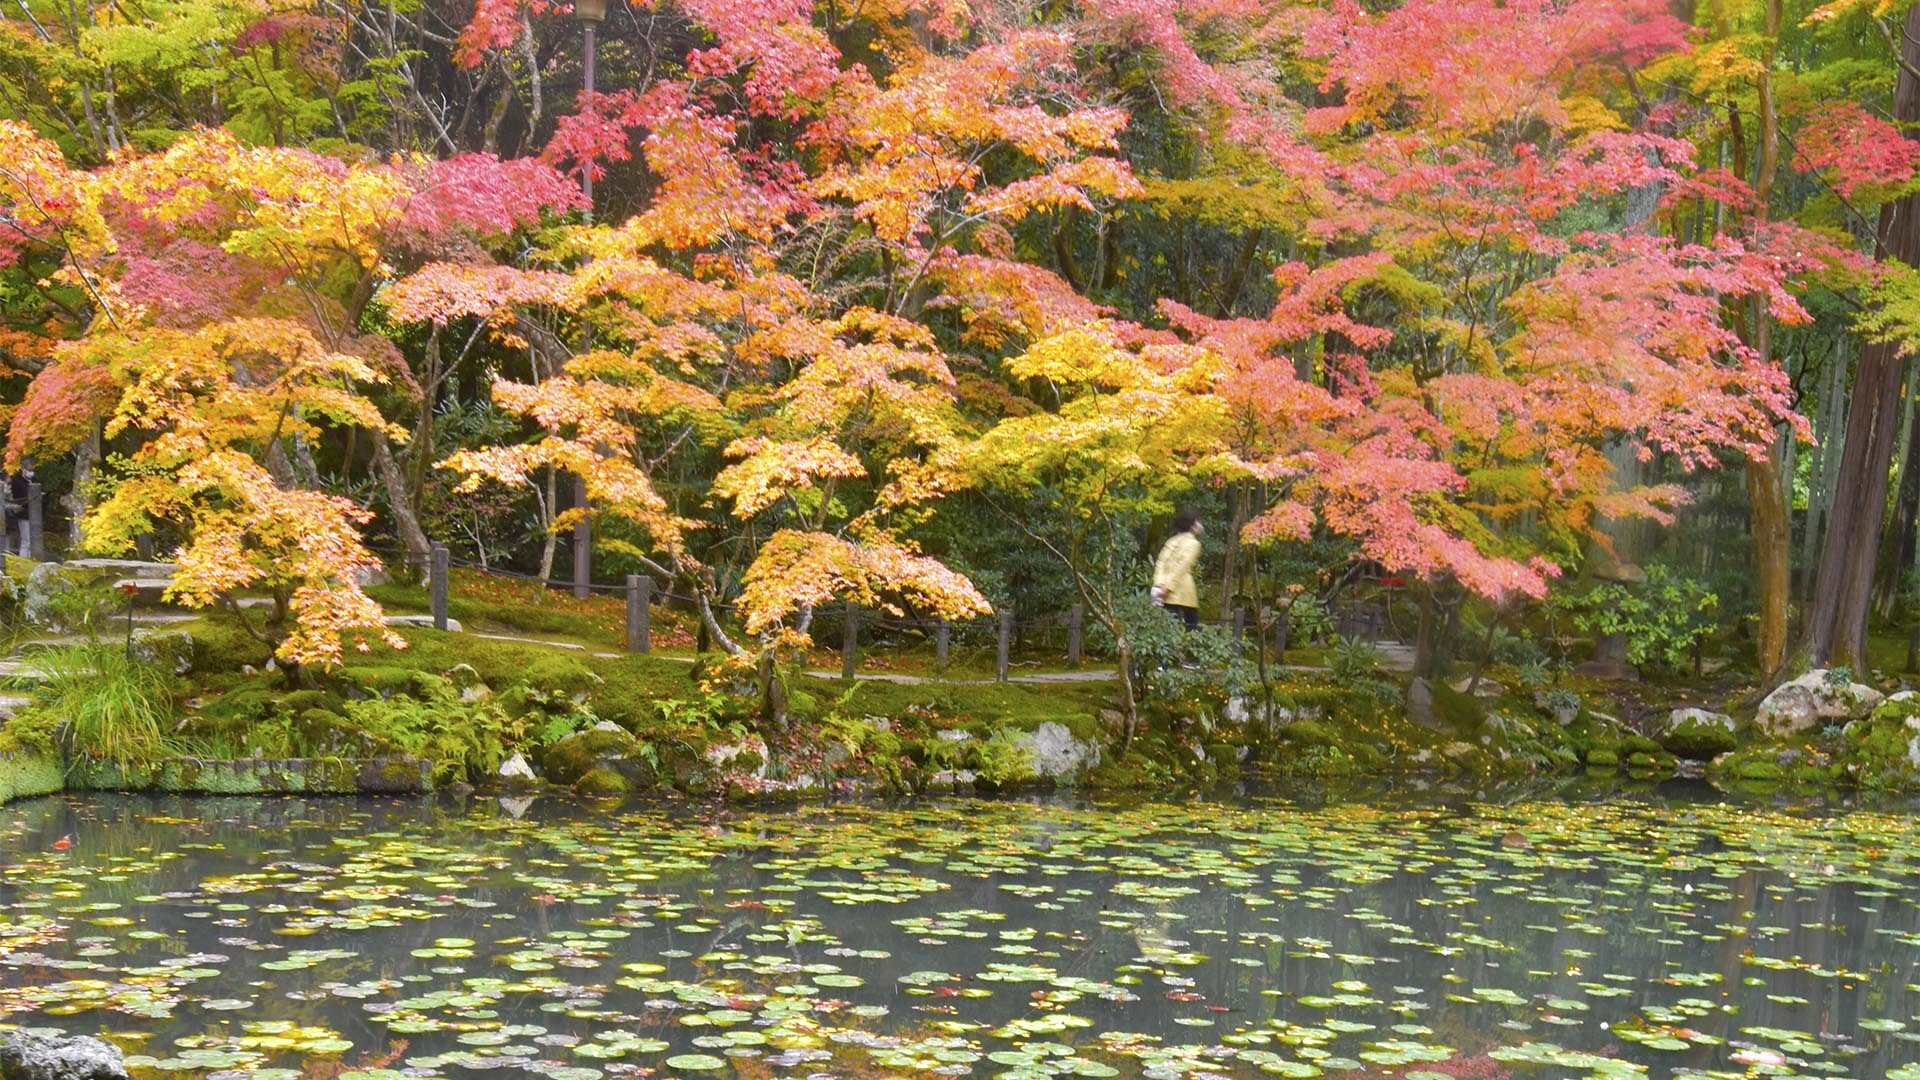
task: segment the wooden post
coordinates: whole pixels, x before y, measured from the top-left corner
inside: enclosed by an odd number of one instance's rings
[[[143,533],[135,538],[135,546],[137,557],[144,561],[152,561],[154,552],[153,537],[151,533]]]
[[[626,648],[628,652],[644,654],[650,652],[650,604],[653,581],[649,575],[631,573],[627,578]]]
[[[1071,666],[1078,667],[1082,664],[1083,645],[1084,605],[1075,604],[1070,607],[1068,614],[1068,661]]]
[[[37,561],[45,561],[46,551],[44,532],[44,499],[42,486],[36,482],[30,482],[28,486],[28,503],[26,523],[29,530],[28,550],[31,558]]]
[[[575,525],[573,542],[574,552],[572,593],[575,598],[585,599],[591,595],[591,527],[589,519],[583,514]],[[576,476],[574,494],[574,505],[584,511],[587,505],[586,479]]]
[[[1279,664],[1285,664],[1284,654],[1288,643],[1290,615],[1290,606],[1282,606],[1277,609],[1274,619],[1275,651],[1275,662]]]
[[[433,543],[430,548],[430,601],[433,626],[438,631],[448,631],[449,550],[445,544]]]
[[[1236,605],[1233,610],[1232,617],[1232,637],[1235,642],[1244,642],[1246,633],[1246,610],[1244,606]]]
[[[997,660],[997,669],[996,682],[1006,683],[1009,678],[1010,649],[1013,629],[1013,612],[1008,609],[1002,609],[998,615]]]
[[[943,669],[948,665],[950,646],[950,625],[947,620],[942,619],[937,622],[935,633],[936,663],[937,667]]]
[[[857,663],[858,624],[857,607],[850,601],[845,608],[841,676],[845,680],[853,680]]]

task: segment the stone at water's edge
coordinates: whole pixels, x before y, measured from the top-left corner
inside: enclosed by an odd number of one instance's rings
[[[1021,738],[1031,755],[1035,770],[1043,778],[1058,781],[1072,781],[1099,763],[1100,751],[1096,744],[1078,740],[1066,726],[1049,720]]]
[[[65,787],[65,772],[59,758],[24,747],[0,752],[0,804],[16,799],[40,796],[60,792]]]
[[[551,783],[583,786],[598,794],[645,790],[657,784],[657,773],[645,756],[645,746],[636,738],[616,725],[609,724],[564,738],[550,747],[540,757],[546,779]]]
[[[121,1050],[99,1039],[85,1036],[53,1035],[23,1030],[0,1033],[0,1080],[128,1080]]]
[[[498,776],[502,781],[531,783],[536,780],[533,770],[522,754],[516,753],[501,765],[498,771]]]
[[[1728,715],[1698,708],[1677,708],[1672,711],[1655,736],[1665,750],[1683,759],[1705,761],[1735,749],[1737,745],[1737,723]]]
[[[1770,736],[1778,738],[1798,734],[1826,724],[1841,724],[1869,716],[1884,698],[1880,692],[1860,682],[1830,682],[1828,669],[1815,669],[1775,689],[1761,704],[1755,718],[1757,724]]]

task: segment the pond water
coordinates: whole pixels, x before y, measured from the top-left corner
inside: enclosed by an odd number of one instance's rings
[[[1834,1076],[1920,1080],[1920,851],[1909,810],[1718,802],[1682,793],[1379,805],[1261,799],[1117,807],[1062,801],[859,804],[764,810],[718,806],[613,810],[562,803],[66,798],[0,807],[0,1023],[115,1035],[148,1070],[226,1080],[386,1080],[400,1076],[686,1077],[1077,1076],[1503,1077]]]

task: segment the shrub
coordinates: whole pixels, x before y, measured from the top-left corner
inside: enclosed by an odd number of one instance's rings
[[[1655,563],[1647,568],[1647,581],[1635,584],[1599,583],[1562,603],[1573,613],[1576,626],[1588,633],[1621,635],[1626,640],[1628,659],[1636,665],[1676,671],[1684,666],[1692,649],[1713,631],[1719,597],[1704,583]]]

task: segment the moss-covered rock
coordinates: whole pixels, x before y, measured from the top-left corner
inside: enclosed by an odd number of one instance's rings
[[[1778,762],[1759,758],[1754,758],[1738,762],[1732,769],[1732,775],[1741,780],[1768,782],[1782,782],[1786,777],[1786,771]]]
[[[4,733],[0,733],[0,805],[13,800],[57,793],[65,787],[65,772],[59,759],[54,754],[19,744]]]
[[[658,778],[653,766],[646,758],[644,745],[631,734],[611,724],[605,724],[561,740],[546,749],[541,757],[543,773],[550,783],[575,786],[595,770],[609,771],[623,778],[628,790],[643,790],[655,786]]]
[[[1862,786],[1885,789],[1920,788],[1920,695],[1902,693],[1893,696],[1877,707],[1869,717],[1847,725],[1838,759],[1846,775]]]
[[[359,728],[343,717],[331,711],[317,707],[303,710],[292,721],[293,744],[302,755],[313,757],[367,758],[389,756],[398,752],[391,742]]]
[[[1605,746],[1597,746],[1588,750],[1585,756],[1585,764],[1592,769],[1608,770],[1615,769],[1619,763],[1619,755],[1613,748]]]
[[[1735,721],[1728,715],[1695,708],[1682,708],[1671,711],[1657,739],[1662,748],[1680,758],[1705,761],[1734,750],[1738,744]]]
[[[616,796],[631,793],[633,787],[625,776],[610,768],[595,767],[589,770],[574,783],[574,789],[584,795],[603,796]]]

